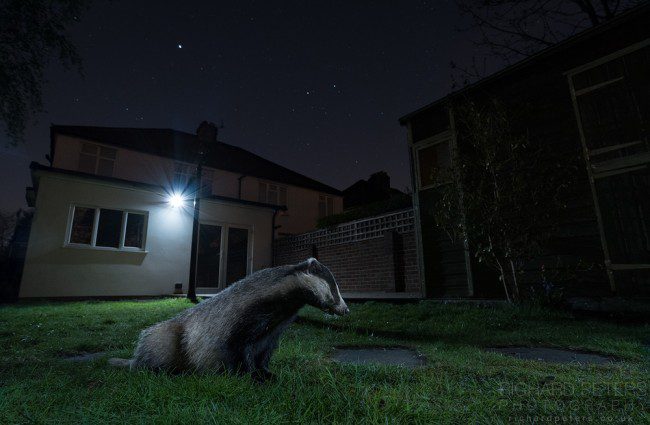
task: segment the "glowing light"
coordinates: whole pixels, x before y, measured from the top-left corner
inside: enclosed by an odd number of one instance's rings
[[[185,201],[185,199],[179,194],[172,193],[168,198],[168,201],[169,205],[173,208],[177,208],[183,206]]]

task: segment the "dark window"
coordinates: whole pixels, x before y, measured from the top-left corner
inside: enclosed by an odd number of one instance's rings
[[[123,212],[118,210],[106,209],[100,209],[100,213],[95,246],[119,248],[121,227]]]
[[[129,247],[143,248],[144,236],[144,231],[145,217],[143,214],[129,213],[127,215],[127,219],[125,235],[124,246]]]
[[[258,188],[258,195],[259,194],[258,198],[259,202],[267,203],[275,205],[287,205],[287,189],[285,186],[281,186],[273,184],[268,184],[260,181]]]
[[[92,241],[92,234],[95,210],[94,208],[75,207],[74,211],[72,227],[70,237],[70,243],[86,244],[90,245]]]
[[[88,143],[83,143],[80,152],[78,169],[83,172],[107,176],[112,176],[117,153],[116,149],[100,146]]]
[[[228,246],[226,275],[226,284],[230,284],[246,276],[248,252],[248,230],[246,229],[230,227],[228,231]]]
[[[451,160],[450,162],[449,142],[443,142],[419,149],[417,154],[418,162],[420,189],[437,183],[440,171],[445,170],[450,166]]]
[[[332,197],[327,196],[323,195],[319,195],[318,214],[318,218],[322,218],[334,214],[334,202]]]

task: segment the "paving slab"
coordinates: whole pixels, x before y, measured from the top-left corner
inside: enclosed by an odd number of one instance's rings
[[[100,352],[90,353],[85,352],[77,354],[63,357],[66,361],[73,362],[90,362],[106,355],[106,352]]]
[[[332,359],[340,363],[346,364],[363,365],[385,365],[400,366],[410,368],[414,368],[426,365],[426,360],[424,356],[412,349],[400,347],[336,347],[332,354]]]
[[[490,352],[499,353],[505,355],[514,357],[519,359],[568,364],[574,363],[587,364],[610,364],[617,360],[607,356],[593,353],[587,353],[574,350],[542,347],[489,347],[484,350]]]

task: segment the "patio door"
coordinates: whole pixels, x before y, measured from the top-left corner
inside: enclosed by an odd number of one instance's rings
[[[250,273],[252,258],[251,241],[253,232],[249,228],[235,225],[211,223],[200,223],[199,228],[196,283],[198,293],[214,293],[219,291]]]
[[[597,216],[607,271],[612,291],[626,296],[650,296],[650,78],[650,40],[616,54],[569,72],[569,79]]]

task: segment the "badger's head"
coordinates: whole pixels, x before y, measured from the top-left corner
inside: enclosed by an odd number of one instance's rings
[[[348,307],[341,296],[338,286],[333,275],[328,268],[313,258],[311,258],[295,266],[295,272],[298,280],[307,294],[307,303],[329,313],[340,315],[344,315],[349,313]]]

